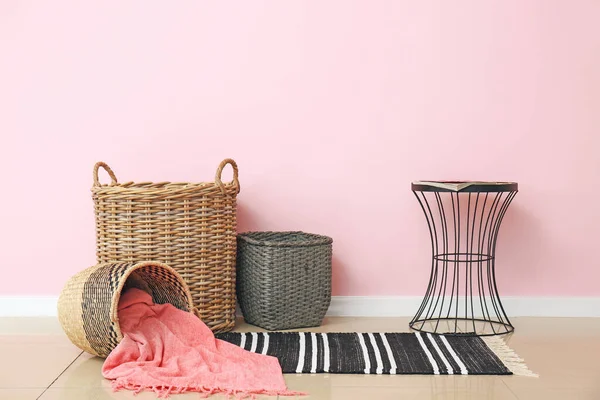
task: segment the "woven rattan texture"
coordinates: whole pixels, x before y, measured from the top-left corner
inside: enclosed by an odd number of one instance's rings
[[[156,304],[169,303],[184,311],[193,311],[191,295],[184,281],[172,268],[159,263],[145,262],[143,263],[112,263],[98,264],[72,277],[65,286],[59,298],[58,306],[59,320],[66,334],[75,345],[87,352],[105,358],[121,340],[122,336],[118,322],[118,301],[123,288],[131,285],[148,290]]]
[[[114,311],[112,302],[119,286],[119,282],[123,280],[128,268],[134,265],[123,263],[121,264],[107,264],[99,266],[88,278],[83,285],[83,291],[81,303],[84,322],[83,327],[87,339],[92,349],[99,355],[108,355],[113,348],[117,346],[121,338],[121,334],[118,325],[118,319],[110,317]]]
[[[173,267],[187,283],[191,292],[197,315],[215,332],[229,331],[234,327],[236,299],[235,285],[236,237],[236,199],[239,191],[238,170],[234,160],[226,159],[219,165],[214,182],[206,183],[178,183],[164,182],[118,183],[116,176],[105,163],[97,163],[94,169],[94,185],[92,189],[96,220],[97,259],[99,263],[121,261],[131,262],[157,261]],[[226,165],[231,165],[234,172],[233,182],[228,183],[221,182],[221,173]],[[98,178],[98,170],[101,166],[108,172],[112,180],[110,185],[100,185]]]
[[[238,261],[237,292],[241,310],[248,323],[270,330],[312,327],[320,325],[330,304],[331,298],[331,278],[332,244],[331,238],[299,232],[252,232],[238,236]]]

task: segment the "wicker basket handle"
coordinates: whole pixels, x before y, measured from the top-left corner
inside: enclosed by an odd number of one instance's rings
[[[238,169],[237,165],[235,161],[231,159],[224,159],[220,164],[216,172],[215,180],[215,184],[220,187],[224,195],[226,192],[225,187],[221,179],[222,172],[224,168],[228,164],[232,166],[233,170],[233,180],[232,182],[235,186],[239,194],[240,188],[238,177]]]
[[[94,185],[95,186],[99,186],[101,185],[99,181],[98,174],[99,168],[101,167],[108,173],[110,177],[113,185],[118,183],[117,180],[116,176],[112,170],[106,163],[102,162],[97,162],[94,167],[93,173]]]

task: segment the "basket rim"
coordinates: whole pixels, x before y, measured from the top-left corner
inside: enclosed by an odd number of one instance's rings
[[[331,237],[302,231],[252,231],[248,232],[240,233],[236,236],[241,240],[252,245],[272,247],[302,247],[328,245],[332,244],[333,240]],[[301,240],[289,241],[285,238],[292,235],[301,236],[307,239]],[[260,239],[261,235],[266,235],[273,234],[277,235],[277,239],[267,239],[269,240]]]
[[[138,269],[150,266],[160,267],[165,269],[174,274],[174,275],[182,286],[186,289],[186,296],[189,307],[189,312],[194,313],[195,311],[192,298],[191,293],[187,284],[175,269],[163,263],[155,261],[143,261],[141,262],[133,262],[131,267],[128,268],[121,278],[111,300],[110,315],[111,320],[115,323],[114,327],[117,334],[118,341],[122,341],[123,337],[118,316],[118,306],[123,289],[127,280],[131,274],[133,272]],[[98,264],[96,265],[120,264],[124,262],[112,261]]]
[[[137,193],[148,195],[173,194],[184,195],[204,190],[218,188],[222,195],[229,195],[230,188],[233,188],[237,195],[240,191],[238,164],[231,158],[225,158],[218,166],[216,172],[214,181],[188,182],[158,181],[160,182],[144,181],[136,182],[130,181],[119,183],[117,177],[112,169],[105,162],[100,161],[95,164],[93,170],[93,183],[91,191],[95,194],[121,194],[124,192]],[[233,170],[233,177],[232,181],[223,183],[222,179],[222,173],[224,168],[229,165]],[[111,177],[111,182],[107,184],[103,184],[99,178],[99,170],[102,169]]]
[[[212,188],[219,188],[219,185],[213,182],[173,182],[169,181],[159,182],[153,182],[149,181],[137,182],[130,181],[128,182],[103,184],[91,187],[92,192],[108,192],[112,191],[117,192],[156,192],[167,191],[171,192],[176,191],[180,191],[184,192],[190,190]],[[236,184],[231,182],[223,183],[223,186],[228,189],[236,189]]]

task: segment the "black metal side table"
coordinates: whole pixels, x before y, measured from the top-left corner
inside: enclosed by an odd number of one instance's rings
[[[486,336],[510,333],[514,330],[501,302],[495,278],[496,243],[501,222],[511,202],[518,191],[518,184],[510,182],[469,182],[420,181],[412,183],[412,190],[419,202],[425,215],[430,233],[432,249],[432,265],[428,287],[419,309],[409,325],[413,329],[421,332]]]

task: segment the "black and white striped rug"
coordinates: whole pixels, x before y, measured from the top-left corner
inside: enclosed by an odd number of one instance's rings
[[[263,332],[233,333],[216,334],[217,338],[239,346],[249,351],[277,357],[284,373],[396,374],[423,374],[448,375],[452,374],[475,375],[519,375],[534,376],[517,356],[506,345],[499,337],[484,338],[469,336],[447,336],[422,333],[357,333]]]

